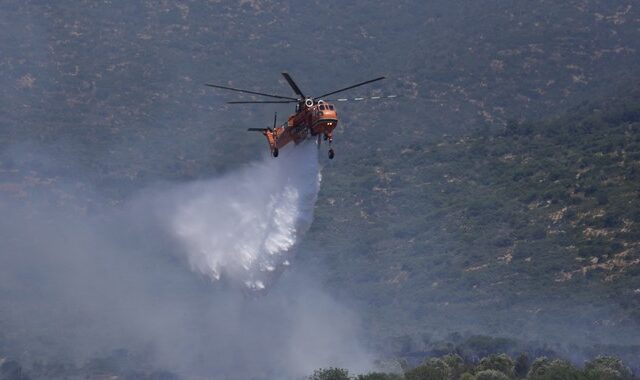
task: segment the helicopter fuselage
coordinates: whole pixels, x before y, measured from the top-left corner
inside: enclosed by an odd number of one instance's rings
[[[319,101],[310,106],[305,105],[299,106],[299,110],[288,118],[287,122],[275,128],[272,134],[272,138],[268,137],[271,147],[279,149],[292,142],[296,145],[308,138],[319,136],[324,136],[325,140],[332,140],[333,131],[336,127],[338,123],[337,112],[333,104],[321,101]]]

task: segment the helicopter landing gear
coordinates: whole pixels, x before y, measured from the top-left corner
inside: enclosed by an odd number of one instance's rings
[[[279,153],[279,152],[278,148],[274,148],[272,152],[272,156],[275,158],[277,158]]]
[[[329,148],[328,155],[329,159],[333,159],[335,155],[334,148],[333,150],[332,143],[333,139],[331,133],[327,134],[324,134],[324,139],[329,141],[329,145],[330,149]]]

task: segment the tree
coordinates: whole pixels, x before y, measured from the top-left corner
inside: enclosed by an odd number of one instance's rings
[[[532,364],[527,376],[528,379],[543,379],[548,367],[550,362],[548,358],[543,356],[536,359]]]
[[[371,373],[358,375],[355,379],[356,380],[402,380],[405,378],[402,375],[390,373],[373,372]]]
[[[433,358],[429,359],[423,364],[405,373],[405,380],[448,380],[450,377],[451,371],[449,367],[443,360],[439,359]]]
[[[309,378],[309,380],[349,380],[348,370],[340,368],[329,368],[325,369],[316,369],[313,373]]]
[[[582,380],[585,378],[580,371],[574,367],[569,362],[562,360],[556,360],[550,361],[547,357],[537,358],[532,365],[528,375],[526,379],[533,380]]]
[[[490,369],[488,370],[483,370],[477,373],[476,372],[475,380],[509,380],[509,377],[504,374],[503,372],[495,370]]]
[[[588,380],[628,380],[632,379],[632,374],[629,368],[625,366],[621,360],[615,357],[601,356],[593,360],[586,363],[585,366],[585,375]]]
[[[500,354],[498,355],[491,355],[482,359],[478,365],[478,370],[481,371],[489,370],[493,370],[501,372],[508,378],[513,377],[514,373],[514,362],[508,355],[504,354]]]
[[[454,379],[458,379],[465,370],[465,364],[463,359],[460,355],[456,354],[449,354],[442,357],[442,360],[447,364],[451,371],[450,376]]]

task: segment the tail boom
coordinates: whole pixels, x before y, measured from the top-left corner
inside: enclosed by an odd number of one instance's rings
[[[279,151],[276,142],[276,131],[270,128],[249,128],[246,130],[251,131],[260,132],[266,137],[273,157],[277,157]]]

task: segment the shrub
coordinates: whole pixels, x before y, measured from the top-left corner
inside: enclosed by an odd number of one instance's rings
[[[431,358],[433,359],[428,359],[425,363],[405,373],[405,380],[449,380],[451,373],[451,371],[447,364],[441,359],[435,359]]]
[[[509,380],[509,377],[504,374],[503,372],[489,369],[490,370],[483,370],[477,373],[476,372],[475,380]]]
[[[356,380],[402,380],[405,378],[402,375],[390,373],[373,372],[366,374],[362,375],[358,375],[355,379]]]
[[[590,361],[585,364],[585,374],[587,379],[592,380],[628,380],[632,379],[632,374],[629,368],[625,366],[621,360],[613,357],[601,356],[591,361]]]
[[[465,370],[465,364],[463,359],[460,355],[454,354],[449,354],[442,357],[442,359],[448,366],[451,372],[450,376],[455,379],[459,378]]]
[[[512,377],[514,373],[514,362],[510,357],[505,354],[501,354],[499,355],[491,355],[488,357],[482,359],[478,365],[478,370],[480,371],[493,370],[501,372],[508,377]]]
[[[339,368],[328,368],[326,369],[319,369],[315,370],[313,374],[309,378],[309,380],[349,380],[348,370]]]
[[[609,199],[606,193],[602,192],[598,192],[596,196],[596,200],[598,205],[605,205],[609,203]]]
[[[555,360],[551,361],[545,357],[536,359],[532,365],[528,375],[526,379],[533,380],[582,380],[584,377],[580,371],[574,367],[569,362],[562,360]]]
[[[550,362],[547,357],[538,357],[532,364],[527,376],[528,379],[542,379],[544,374],[545,374]]]

